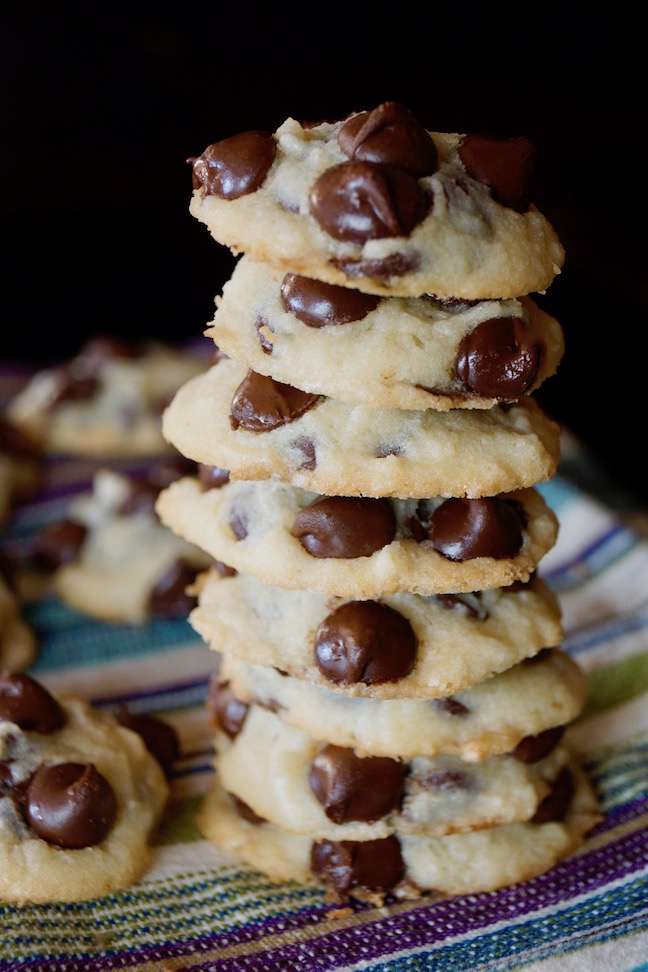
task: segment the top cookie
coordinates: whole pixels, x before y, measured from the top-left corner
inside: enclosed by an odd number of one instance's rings
[[[355,112],[343,121],[302,124],[289,117],[274,134],[250,130],[208,146],[202,154],[192,159],[194,192],[189,208],[218,242],[281,269],[380,295],[418,296],[429,292],[443,298],[491,299],[515,297],[545,290],[563,266],[564,251],[550,223],[530,202],[530,185],[536,149],[527,139],[492,139],[485,136],[427,132],[406,108],[390,101],[371,111]]]

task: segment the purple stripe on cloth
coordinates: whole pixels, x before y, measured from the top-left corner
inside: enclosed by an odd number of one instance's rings
[[[324,953],[331,964],[338,955],[340,963],[351,964],[369,957],[367,941],[371,942],[371,958],[376,960],[394,950],[395,943],[401,948],[417,948],[439,943],[458,936],[481,931],[504,919],[515,920],[542,909],[555,907],[559,912],[569,906],[570,900],[585,893],[592,893],[647,866],[648,854],[644,831],[627,835],[612,844],[564,860],[539,877],[495,892],[444,899],[396,915],[371,919],[354,927],[336,929],[327,934],[317,935],[302,945],[291,943],[267,952],[267,970],[289,969],[296,950],[302,956],[298,966],[305,972],[323,967],[307,961],[306,951]],[[216,951],[260,942],[265,938],[311,928],[314,923],[321,924],[328,909],[312,909],[261,921],[224,933],[128,952],[128,961],[115,962],[115,956],[93,957],[93,970],[125,968],[133,964]],[[219,960],[212,958],[207,964],[192,966],[196,971],[241,972],[258,966],[259,952]],[[75,970],[78,960],[61,960],[56,967],[61,972]]]

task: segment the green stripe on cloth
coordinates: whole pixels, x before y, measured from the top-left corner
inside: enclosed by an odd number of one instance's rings
[[[588,697],[581,718],[585,718],[613,707],[648,692],[648,651],[621,660],[613,664],[600,666],[587,673]]]

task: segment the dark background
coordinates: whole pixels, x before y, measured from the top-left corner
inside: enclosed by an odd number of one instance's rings
[[[562,322],[567,350],[558,372],[536,395],[547,411],[582,439],[617,482],[648,504],[648,480],[644,471],[648,320],[646,175],[648,156],[642,27],[615,8],[616,20],[587,13],[587,21],[547,19],[528,11],[499,18],[484,5],[441,11],[416,4],[251,7],[245,4],[111,5],[33,3],[2,16],[1,30],[3,303],[2,357],[37,365],[71,356],[91,333],[150,337],[177,342],[199,337],[213,313],[213,299],[233,269],[233,259],[188,212],[192,178],[186,159],[219,139],[249,128],[275,129],[288,115],[303,120],[342,117],[390,99],[407,104],[430,130],[530,135],[539,147],[535,201],[555,227],[568,253],[563,272],[537,301]]]

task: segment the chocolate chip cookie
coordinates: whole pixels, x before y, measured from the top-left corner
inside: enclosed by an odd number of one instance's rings
[[[205,224],[216,241],[280,269],[375,294],[414,296],[431,293],[443,298],[500,299],[545,291],[564,263],[564,251],[551,225],[531,201],[535,146],[527,139],[494,139],[472,134],[428,132],[404,106],[388,101],[371,110],[356,112],[339,121],[304,124],[290,117],[275,132],[245,131],[208,146],[191,159],[194,190],[190,208],[193,215]]]
[[[169,791],[164,772],[139,735],[81,699],[54,695],[42,684],[26,674],[4,671],[0,676],[0,899],[15,904],[84,900],[126,887],[143,874],[150,860],[151,841],[168,801]]]
[[[429,294],[418,297],[378,297],[276,269],[243,255],[219,295],[215,317],[206,331],[221,351],[255,371],[312,393],[323,394],[347,403],[411,409],[483,409],[530,394],[555,373],[565,349],[561,325],[531,299],[483,300],[442,299]]]
[[[163,414],[163,434],[183,454],[200,463],[228,469],[232,479],[260,480],[274,479],[324,494],[408,497],[435,496],[485,496],[532,486],[553,477],[560,456],[560,429],[528,395],[516,402],[484,410],[420,411],[347,404],[334,398],[304,391],[248,369],[235,361],[223,360],[181,387]]]

